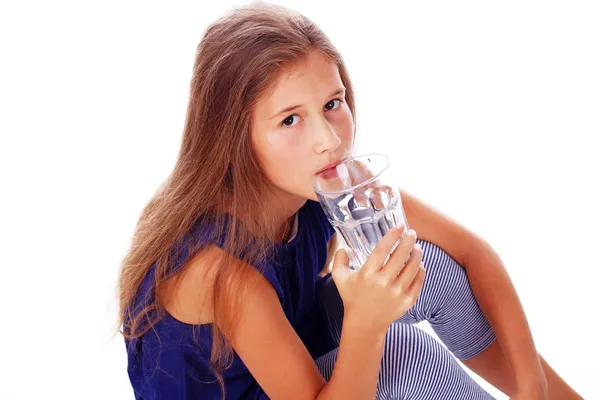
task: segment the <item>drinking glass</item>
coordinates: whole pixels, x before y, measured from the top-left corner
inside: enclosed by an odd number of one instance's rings
[[[403,238],[409,228],[402,205],[399,188],[389,171],[389,159],[383,154],[374,153],[351,157],[336,166],[318,174],[313,183],[313,189],[328,219],[341,238],[350,260],[352,269],[359,270],[366,261],[374,248],[381,239],[392,227],[401,223],[405,226]],[[392,252],[399,243],[401,239],[393,247]]]

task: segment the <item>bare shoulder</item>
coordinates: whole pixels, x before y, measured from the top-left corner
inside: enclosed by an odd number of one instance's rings
[[[264,276],[257,274],[258,279],[252,283],[244,294],[244,300],[239,308],[240,318],[233,332],[225,334],[235,350],[252,375],[270,398],[276,399],[280,398],[307,399],[314,400],[326,384],[308,350],[296,332],[285,314],[276,291],[270,282]]]
[[[168,313],[176,319],[187,324],[205,324],[213,322],[213,301],[212,296],[215,272],[215,267],[224,251],[215,245],[210,245],[197,253],[184,264],[180,273],[166,281],[158,293],[158,297]]]
[[[286,317],[275,289],[265,277],[257,272],[243,295],[244,300],[236,311],[240,316],[232,331],[227,331],[223,333],[252,375],[270,398],[315,399],[326,383],[309,352]],[[214,282],[215,268],[220,258],[226,253],[218,247],[208,247],[187,262],[179,277],[167,282],[163,295],[165,307],[169,313],[182,322],[195,324],[212,322],[212,286]],[[250,267],[240,261],[240,268]]]

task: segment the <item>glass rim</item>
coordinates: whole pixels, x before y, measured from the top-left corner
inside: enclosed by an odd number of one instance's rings
[[[355,156],[352,156],[346,159],[342,160],[342,164],[358,159],[375,156],[379,157],[383,157],[385,163],[384,168],[375,175],[364,181],[360,183],[347,188],[331,191],[327,191],[321,190],[316,188],[316,184],[319,177],[323,172],[319,173],[312,184],[314,192],[323,195],[340,194],[355,190],[355,189],[368,184],[375,180],[388,169],[389,165],[389,158],[385,154],[379,153],[368,153]]]

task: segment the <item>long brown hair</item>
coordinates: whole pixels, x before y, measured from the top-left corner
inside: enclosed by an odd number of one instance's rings
[[[164,316],[164,308],[155,296],[166,280],[178,273],[172,271],[173,264],[182,258],[188,259],[204,247],[191,240],[185,240],[197,222],[209,218],[215,219],[217,228],[213,233],[214,238],[224,237],[223,249],[226,255],[214,266],[212,346],[210,363],[225,396],[224,382],[221,373],[232,364],[232,348],[223,334],[231,333],[239,317],[237,312],[244,292],[257,277],[255,268],[242,268],[243,263],[258,267],[273,255],[273,238],[277,236],[277,224],[266,211],[261,200],[270,188],[250,144],[251,118],[257,99],[270,88],[279,72],[303,59],[312,51],[319,51],[337,65],[341,79],[346,89],[346,101],[354,118],[355,110],[353,89],[342,57],[319,27],[303,15],[280,6],[259,2],[229,11],[206,29],[196,52],[185,124],[180,150],[173,170],[142,211],[130,247],[123,260],[119,280],[119,324],[126,339],[139,338]],[[151,289],[146,293],[148,302],[142,310],[135,307],[141,283],[149,273],[153,273]],[[235,224],[226,224],[227,213],[242,221],[250,221],[258,228],[252,233]]]

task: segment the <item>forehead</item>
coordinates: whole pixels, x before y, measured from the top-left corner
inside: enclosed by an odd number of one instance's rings
[[[309,101],[314,98],[320,102],[325,99],[322,98],[343,85],[337,66],[333,61],[320,53],[316,52],[311,52],[307,57],[283,69],[273,80],[273,82],[269,88],[257,102],[257,111],[270,111],[277,112],[280,108],[291,105],[302,104]]]

